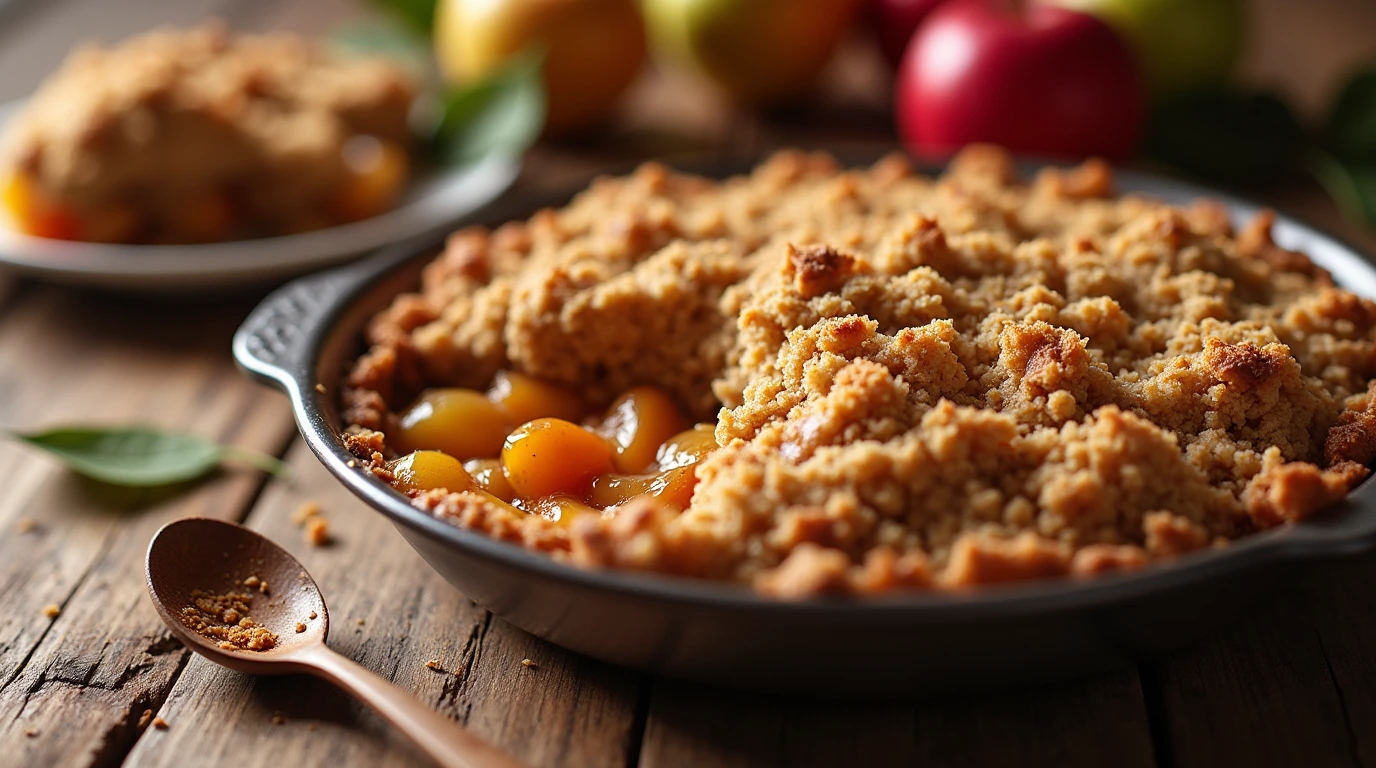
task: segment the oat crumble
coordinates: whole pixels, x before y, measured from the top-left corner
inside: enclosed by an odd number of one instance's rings
[[[846,171],[828,156],[784,151],[746,175],[715,183],[649,163],[625,178],[598,180],[564,209],[540,211],[528,221],[459,231],[424,273],[420,292],[398,296],[367,328],[368,344],[341,391],[349,449],[366,470],[383,472],[398,412],[426,386],[482,387],[500,370],[520,370],[604,404],[634,384],[658,386],[698,418],[715,418],[718,449],[698,465],[691,503],[682,514],[639,502],[562,526],[491,503],[475,492],[413,492],[413,505],[442,519],[542,551],[577,566],[622,568],[732,581],[780,598],[964,586],[1132,569],[1302,519],[1339,500],[1366,476],[1376,455],[1376,303],[1336,287],[1323,269],[1272,241],[1269,212],[1235,230],[1228,209],[1205,200],[1183,208],[1113,191],[1112,172],[1098,161],[1019,180],[1007,153],[977,146],[959,155],[940,179],[917,176],[901,157]]]

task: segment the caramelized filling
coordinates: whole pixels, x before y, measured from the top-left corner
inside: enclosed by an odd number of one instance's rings
[[[553,522],[566,523],[582,515],[599,514],[645,496],[677,511],[688,507],[696,481],[695,464],[717,447],[712,424],[693,425],[668,395],[652,387],[636,387],[622,394],[604,413],[595,413],[576,395],[556,385],[515,372],[500,372],[487,392],[454,388],[426,390],[399,417],[394,443],[409,453],[388,463],[394,488],[408,495],[436,489],[476,492]]]

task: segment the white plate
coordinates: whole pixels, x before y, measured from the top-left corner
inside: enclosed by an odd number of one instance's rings
[[[0,216],[0,267],[50,281],[125,290],[218,289],[270,282],[354,258],[390,243],[441,230],[500,195],[514,180],[521,166],[517,159],[494,155],[475,165],[412,180],[397,207],[379,215],[344,225],[288,236],[195,245],[118,245],[67,241],[35,237],[15,231],[4,216]],[[22,105],[22,101],[0,105],[0,132]]]

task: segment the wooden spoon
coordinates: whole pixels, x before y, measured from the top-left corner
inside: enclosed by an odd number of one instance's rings
[[[520,766],[516,760],[455,722],[435,712],[405,692],[327,646],[328,614],[317,584],[292,555],[268,539],[242,526],[214,519],[190,518],[169,523],[157,532],[150,543],[146,561],[146,576],[152,602],[166,624],[188,647],[213,662],[247,674],[311,674],[331,681],[369,705],[403,732],[444,768],[486,768]],[[221,647],[221,640],[203,635],[182,623],[183,611],[193,605],[193,591],[216,594],[237,593],[250,595],[249,617],[278,636],[275,647],[259,651]]]

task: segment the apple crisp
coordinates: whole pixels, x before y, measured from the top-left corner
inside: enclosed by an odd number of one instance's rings
[[[304,231],[375,215],[391,205],[408,175],[408,113],[415,94],[413,78],[384,58],[335,56],[304,38],[286,34],[233,35],[217,22],[189,30],[158,29],[111,48],[88,46],[77,49],[32,97],[0,137],[0,187],[4,209],[18,230],[37,236],[71,240],[154,243],[207,242]]]
[[[781,152],[745,176],[712,182],[649,163],[625,178],[599,180],[567,206],[496,228],[460,230],[425,271],[420,292],[401,295],[368,326],[368,349],[353,367],[343,394],[348,443],[364,470],[387,476],[399,453],[395,436],[415,426],[407,407],[428,387],[485,388],[499,372],[518,371],[600,406],[645,385],[671,396],[687,417],[715,420],[715,446],[691,465],[693,484],[679,505],[643,495],[568,519],[503,501],[483,482],[404,486],[414,506],[443,519],[545,552],[569,563],[733,581],[778,598],[976,585],[1132,569],[1304,518],[1340,499],[1367,475],[1376,453],[1376,409],[1368,388],[1376,373],[1376,303],[1338,288],[1309,258],[1273,243],[1268,212],[1235,231],[1226,208],[1205,200],[1183,208],[1114,192],[1111,171],[1098,161],[1021,180],[1003,151],[977,146],[959,155],[940,179],[916,175],[902,157],[847,171],[827,155]]]

